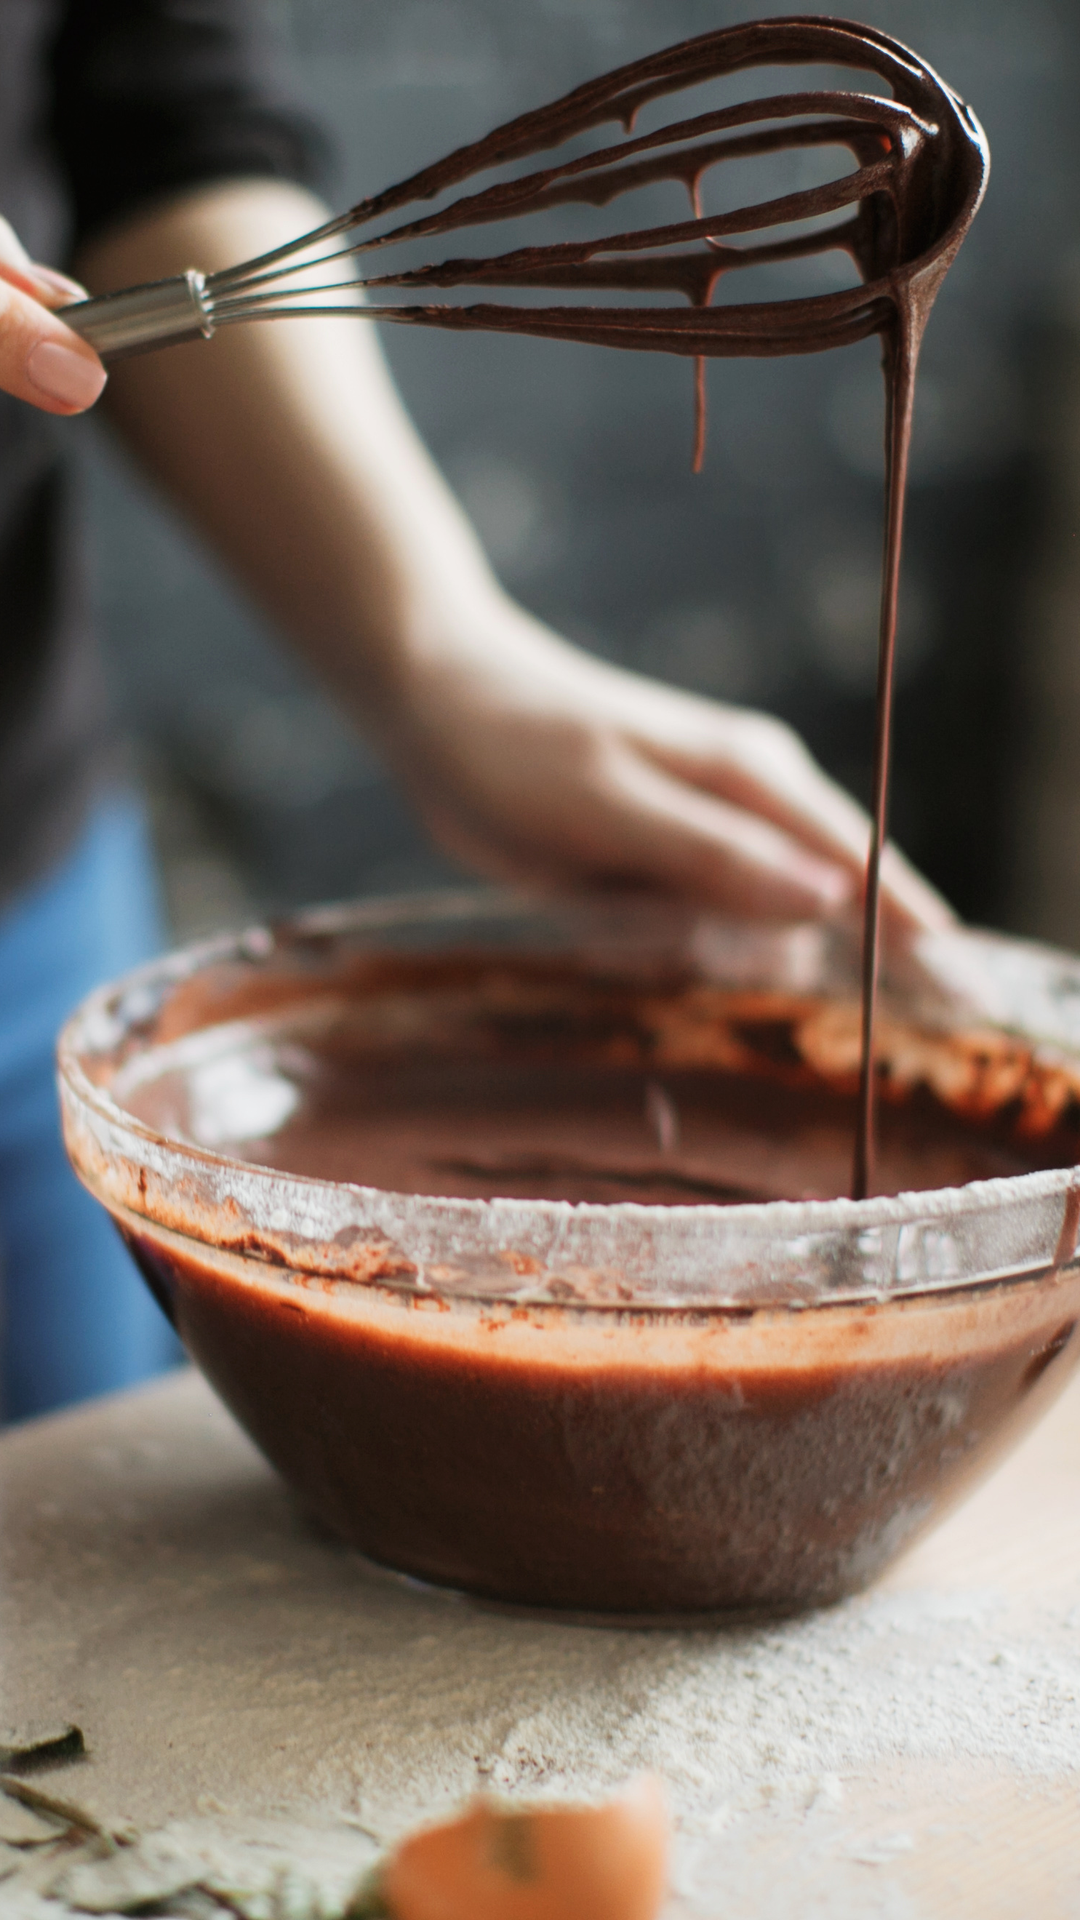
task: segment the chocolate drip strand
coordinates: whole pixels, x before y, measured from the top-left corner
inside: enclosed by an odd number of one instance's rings
[[[864,1199],[873,1189],[874,1173],[876,1085],[874,1026],[879,971],[881,854],[887,839],[893,697],[903,521],[917,362],[924,313],[902,306],[895,329],[886,336],[886,470],[885,535],[880,613],[871,816],[871,838],[867,869],[862,962],[860,1074],[858,1113],[852,1177],[852,1199]]]

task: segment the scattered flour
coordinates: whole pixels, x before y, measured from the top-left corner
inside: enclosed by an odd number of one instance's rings
[[[387,1651],[379,1669],[386,1721],[367,1730],[352,1763],[359,1803],[376,1829],[392,1833],[418,1806],[440,1807],[479,1785],[503,1793],[553,1797],[596,1792],[647,1766],[662,1772],[685,1821],[733,1819],[740,1808],[779,1793],[840,1805],[843,1778],[894,1761],[995,1760],[1036,1778],[1080,1770],[1080,1631],[1072,1615],[1040,1617],[1038,1640],[1013,1638],[1008,1603],[993,1593],[904,1592],[863,1598],[803,1619],[710,1631],[618,1631],[504,1619],[467,1606],[444,1605],[443,1631]],[[333,1755],[327,1765],[337,1775],[343,1755]]]
[[[91,1757],[46,1779],[59,1795],[135,1823],[153,1844],[140,1865],[167,1878],[183,1848],[245,1850],[280,1878],[282,1846],[251,1852],[268,1819],[297,1871],[333,1857],[344,1874],[407,1826],[456,1806],[479,1788],[524,1798],[597,1796],[643,1767],[666,1778],[677,1822],[671,1920],[926,1920],[911,1890],[936,1849],[968,1871],[973,1781],[1014,1814],[1029,1795],[1064,1832],[1080,1797],[1080,1608],[1066,1581],[1035,1602],[990,1589],[871,1592],[829,1610],[786,1621],[677,1629],[611,1628],[481,1606],[383,1573],[300,1526],[286,1495],[196,1384],[183,1383],[94,1413],[72,1416],[87,1444],[64,1443],[62,1475],[35,1436],[5,1442],[9,1481],[24,1454],[33,1472],[0,1537],[0,1646],[20,1649],[1,1677],[12,1719],[48,1712],[78,1717]],[[0,1854],[0,1914],[7,1920],[59,1920],[71,1904],[57,1875],[46,1891],[12,1859],[21,1832],[14,1824]],[[251,1919],[313,1920],[300,1882]],[[154,1408],[175,1408],[165,1449]],[[37,1500],[59,1507],[42,1523]],[[68,1883],[81,1900],[95,1883]]]

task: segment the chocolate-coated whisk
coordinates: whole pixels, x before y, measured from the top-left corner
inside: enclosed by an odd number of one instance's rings
[[[64,317],[106,356],[140,351],[240,323],[305,314],[364,313],[393,323],[520,333],[691,356],[697,361],[695,466],[703,450],[705,358],[814,352],[881,333],[886,371],[886,516],[870,841],[864,911],[859,1095],[852,1182],[854,1199],[873,1191],[876,1089],[874,1029],[879,957],[881,859],[887,828],[892,694],[904,501],[917,355],[932,300],[983,196],[988,169],[987,143],[974,116],[932,70],[901,45],[873,30],[817,16],[746,24],[707,34],[617,70],[499,129],[294,242],[240,266],[206,276],[197,273],[66,308]],[[690,198],[691,218],[584,240],[531,245],[394,271],[356,273],[382,250],[574,203],[605,207],[627,192],[667,180],[681,183]],[[647,102],[749,68],[803,63],[868,70],[891,85],[892,97],[835,89],[788,92],[699,114],[637,136],[634,125]],[[701,183],[705,174],[731,160],[827,145],[847,147],[856,165],[837,180],[728,212],[702,214]],[[839,249],[850,254],[860,284],[831,293],[755,303],[712,304],[718,281],[728,272]],[[583,132],[614,120],[624,129],[620,141],[462,195],[437,210],[372,233],[370,228],[403,208],[441,197],[482,173],[561,146]],[[631,302],[431,304],[432,288],[501,288],[629,295]],[[358,286],[378,298],[368,307],[358,303]],[[772,240],[745,237],[794,228]]]
[[[941,278],[981,198],[987,166],[986,143],[973,116],[931,70],[899,44],[867,28],[817,17],[760,22],[710,33],[630,64],[506,125],[289,244],[241,265],[204,276],[196,272],[70,306],[63,317],[107,359],[140,352],[250,321],[347,313],[404,324],[522,333],[693,356],[773,355],[821,350],[889,329],[906,281]],[[533,245],[394,272],[356,273],[383,249],[578,202],[603,207],[628,191],[664,180],[681,181],[691,198],[691,219],[582,241]],[[650,100],[750,67],[809,62],[868,69],[891,83],[894,98],[841,90],[789,92],[682,119],[635,138],[634,122]],[[728,212],[702,215],[699,189],[705,173],[726,162],[791,148],[846,146],[858,164],[837,181]],[[863,284],[828,295],[712,306],[718,280],[732,271],[840,248],[854,259]],[[561,145],[591,127],[621,121],[625,136],[615,144],[464,195],[439,210],[371,234],[371,225],[400,209],[443,194],[482,172]],[[682,304],[434,304],[422,297],[435,288],[501,288],[679,295]],[[796,235],[746,243],[745,236],[800,224]],[[393,291],[413,297],[393,303],[385,297]],[[377,298],[362,306],[358,286]]]

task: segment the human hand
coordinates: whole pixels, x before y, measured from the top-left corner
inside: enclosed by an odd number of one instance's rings
[[[355,322],[322,317],[276,326],[226,329],[211,343],[129,361],[118,369],[111,411],[134,448],[384,751],[443,846],[491,877],[551,889],[617,884],[677,895],[737,913],[792,918],[856,916],[870,828],[862,810],[824,775],[792,732],[766,716],[694,697],[607,665],[559,639],[502,593],[467,523],[403,411],[370,332]],[[230,182],[147,212],[96,243],[80,262],[94,290],[163,277],[196,259],[206,272],[281,245],[327,216],[319,202],[280,182]],[[889,848],[884,863],[885,930],[914,937],[954,925],[948,906]]]
[[[85,297],[85,290],[62,274],[31,261],[9,223],[0,216],[0,389],[45,411],[66,416],[81,412],[98,398],[106,382],[106,372],[94,351],[49,310]]]
[[[743,915],[789,919],[843,916],[860,898],[870,827],[864,811],[824,774],[793,731],[769,716],[686,694],[600,662],[557,638],[501,595],[464,638],[439,636],[410,650],[390,732],[391,756],[432,831],[447,849],[491,877],[552,889],[615,884],[677,895]],[[914,935],[956,925],[948,905],[891,846],[883,859],[883,906],[888,933]]]

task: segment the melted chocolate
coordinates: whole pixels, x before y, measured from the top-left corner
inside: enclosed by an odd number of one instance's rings
[[[127,1109],[159,1131],[290,1173],[399,1192],[460,1197],[680,1204],[835,1198],[845,1190],[858,1081],[859,1011],[855,1004],[776,992],[736,991],[673,979],[636,982],[568,963],[461,953],[441,958],[384,957],[333,984],[323,979],[313,1005],[295,975],[259,984],[268,1002],[200,976],[173,996],[163,1041],[194,1016],[212,1029],[195,1050],[140,1056],[138,1084],[114,1089]],[[1072,1163],[1080,1152],[1080,1069],[1007,1034],[935,1032],[890,1015],[879,1036],[882,1190],[919,1191]]]
[[[345,251],[367,255],[390,246],[577,203],[603,207],[633,189],[669,180],[686,187],[694,218],[561,245],[536,245],[368,277],[372,290],[488,286],[681,294],[690,306],[379,305],[377,317],[404,324],[523,333],[639,350],[662,350],[696,358],[694,467],[704,450],[704,362],[706,357],[814,352],[881,334],[886,380],[886,504],[871,832],[865,888],[861,1089],[850,1192],[861,1199],[875,1186],[875,1020],[880,932],[880,859],[887,832],[892,690],[904,502],[917,359],[930,307],[983,195],[988,167],[987,143],[974,116],[924,62],[899,43],[869,28],[822,17],[793,17],[736,26],[700,36],[613,71],[510,123],[351,209],[323,233],[348,233],[420,200],[432,200],[488,170],[558,146],[607,122],[621,122],[626,139],[467,194],[440,209],[351,244]],[[640,137],[631,137],[642,108],[659,97],[746,69],[808,62],[868,70],[892,85],[893,98],[830,89],[788,93],[678,120]],[[823,144],[847,146],[858,165],[841,179],[735,211],[702,216],[700,190],[705,173],[728,160]],[[838,247],[851,255],[863,284],[831,294],[754,304],[711,305],[718,282],[733,270],[805,257]],[[732,237],[801,222],[817,223],[793,237],[739,246]],[[821,219],[833,213],[845,216],[822,230]]]
[[[537,1259],[524,1217],[473,1267],[450,1203],[431,1250],[406,1252],[359,1228],[320,1266],[317,1250],[249,1230],[231,1202],[220,1210],[213,1244],[199,1244],[199,1170],[193,1166],[194,1224],[181,1211],[173,1230],[124,1210],[119,1219],[148,1280],[221,1396],[321,1520],[381,1562],[504,1600],[625,1613],[821,1603],[864,1584],[1034,1416],[1080,1356],[1080,1279],[1074,1261],[1080,1193],[1064,1197],[1058,1249],[1043,1268],[907,1298],[770,1306],[766,1273],[747,1305],[649,1307],[646,1287],[556,1252]],[[341,966],[209,965],[175,986],[109,1089],[116,1101],[161,1133],[287,1172],[431,1194],[682,1203],[835,1192],[842,1186],[857,1083],[859,1005],[788,993],[734,990],[666,972],[627,977],[585,960],[460,951],[443,955],[363,953]],[[935,1031],[887,1009],[880,1025],[882,1169],[888,1184],[928,1187],[1075,1161],[1080,1130],[1080,1062],[1005,1033]],[[716,1244],[716,1288],[723,1289],[724,1235],[704,1221]],[[651,1223],[642,1215],[641,1248],[648,1269]]]
[[[820,1604],[862,1587],[916,1534],[932,1522],[1041,1409],[1077,1363],[1080,1281],[1074,1272],[970,1293],[799,1313],[607,1313],[590,1318],[574,1308],[458,1305],[303,1279],[248,1260],[241,1280],[215,1251],[130,1222],[125,1231],[137,1259],[202,1369],[255,1440],[323,1523],[387,1566],[508,1601],[626,1614]]]

